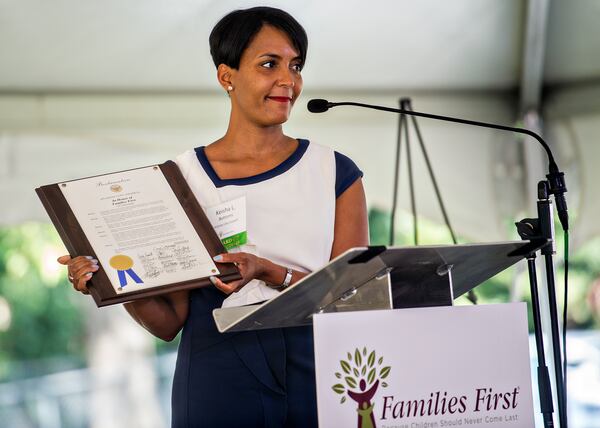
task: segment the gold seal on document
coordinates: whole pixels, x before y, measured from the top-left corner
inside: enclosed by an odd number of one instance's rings
[[[114,184],[110,186],[110,190],[113,192],[117,193],[122,191],[123,189],[121,185],[117,184]]]
[[[118,255],[113,256],[109,261],[110,266],[117,270],[122,270],[122,271],[130,269],[133,265],[133,261],[131,257],[122,254],[118,254]]]

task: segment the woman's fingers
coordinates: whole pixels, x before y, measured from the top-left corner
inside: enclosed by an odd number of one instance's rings
[[[64,265],[69,265],[73,263],[80,262],[78,261],[91,260],[95,258],[91,256],[78,256],[73,258],[69,255],[64,255],[57,258],[57,262]]]
[[[58,256],[57,262],[63,265],[67,265],[71,258],[69,255],[64,255],[59,257]]]
[[[91,278],[94,272],[98,271],[99,268],[97,260],[90,256],[80,256],[72,258],[68,255],[58,257],[57,261],[62,264],[68,266],[68,279],[73,285],[74,289],[83,293],[84,294],[90,294],[86,284]]]
[[[86,285],[87,281],[92,277],[92,273],[91,272],[84,275],[74,282],[74,288],[78,291],[83,293],[84,294],[89,294],[89,291]]]
[[[250,281],[259,277],[259,258],[255,255],[243,252],[237,253],[226,253],[217,255],[213,259],[219,263],[235,263],[242,277],[242,279],[226,284],[217,277],[211,277],[211,282],[220,290],[228,294],[238,291]]]
[[[97,260],[90,256],[80,256],[73,258],[67,255],[68,256],[61,256],[56,260],[60,263],[68,266],[68,276],[73,277],[76,272],[82,268],[86,266],[90,267],[97,264]]]
[[[239,290],[245,283],[243,279],[241,280],[234,281],[228,284],[216,277],[212,276],[208,277],[215,287],[227,294],[230,294]]]
[[[78,260],[70,264],[68,270],[69,276],[77,279],[86,274],[90,272],[94,272],[98,270],[98,264],[97,260],[93,259],[84,259],[82,260]]]
[[[248,260],[248,254],[241,252],[239,253],[226,253],[220,254],[214,257],[213,256],[213,260],[219,263],[242,263]]]
[[[84,256],[78,256],[80,257],[73,258],[68,264],[69,269],[69,273],[73,273],[85,266],[97,265],[98,261],[92,257]]]
[[[87,275],[88,273],[91,274],[95,272],[100,268],[97,264],[89,263],[84,265],[83,265],[76,270],[71,270],[70,276],[77,280]]]

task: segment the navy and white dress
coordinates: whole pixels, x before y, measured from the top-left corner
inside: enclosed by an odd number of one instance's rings
[[[227,296],[216,288],[208,287],[190,291],[189,315],[184,326],[178,353],[172,396],[172,427],[317,427],[313,340],[312,327],[302,327],[219,334],[212,317],[212,310],[222,306]],[[272,170],[250,177],[238,179],[220,179],[210,164],[202,147],[187,151],[176,158],[176,162],[202,207],[207,208],[245,196],[246,202],[248,244],[240,250],[252,252],[275,263],[305,272],[317,270],[329,261],[333,243],[336,199],[363,174],[350,159],[329,148],[298,139],[298,147],[290,157]],[[260,290],[260,281],[253,280],[243,288]],[[227,300],[239,298],[235,293]]]

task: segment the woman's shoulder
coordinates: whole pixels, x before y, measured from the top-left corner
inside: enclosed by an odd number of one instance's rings
[[[334,153],[336,169],[336,179],[335,188],[336,198],[340,196],[346,190],[357,180],[363,176],[363,172],[359,168],[355,162],[349,157],[339,152],[335,151]]]
[[[196,151],[202,147],[197,147],[199,148],[194,148],[186,150],[185,151],[180,153],[174,157],[173,161],[177,163],[181,162],[184,163],[196,158]]]
[[[304,138],[298,138],[297,140],[299,141],[300,147],[306,146],[307,150],[313,152],[328,156],[332,156],[335,158],[336,164],[339,164],[343,166],[348,165],[352,165],[356,166],[355,162],[348,156],[334,149],[330,146]]]
[[[312,153],[313,157],[318,157],[325,160],[329,160],[334,164],[335,172],[335,190],[336,198],[340,196],[347,189],[358,179],[363,177],[363,172],[353,160],[348,156],[328,146],[303,139],[299,139],[302,145],[303,140],[307,144],[309,153]]]
[[[184,175],[188,171],[198,162],[197,158],[196,149],[189,149],[177,155],[173,160],[177,165]]]

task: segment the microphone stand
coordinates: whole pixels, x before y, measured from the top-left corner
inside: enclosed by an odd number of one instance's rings
[[[515,223],[518,232],[523,240],[542,239],[547,241],[546,245],[541,248],[541,254],[545,256],[549,302],[550,308],[556,308],[553,256],[554,252],[554,233],[553,210],[552,202],[549,198],[549,185],[547,181],[539,181],[538,186],[538,199],[537,204],[538,218],[527,218]],[[545,360],[538,288],[535,258],[537,254],[533,252],[526,256],[527,261],[532,302],[532,311],[538,361],[537,378],[541,412],[543,416],[544,427],[553,427],[553,422],[552,416],[553,410],[551,387],[548,369]],[[566,428],[567,423],[566,394],[561,367],[557,362],[561,362],[560,346],[555,345],[559,343],[558,321],[556,311],[550,310],[553,357],[555,361],[555,376],[559,409],[559,418],[560,426]]]
[[[413,116],[519,133],[531,136],[543,146],[549,158],[549,172],[546,176],[547,180],[541,181],[538,186],[538,219],[525,219],[517,224],[517,229],[522,238],[541,237],[548,240],[548,244],[540,250],[545,259],[552,338],[552,347],[555,366],[555,377],[557,392],[559,423],[560,428],[567,428],[567,416],[566,393],[564,389],[563,365],[561,354],[554,274],[553,254],[554,234],[552,206],[549,196],[553,194],[562,228],[565,232],[569,229],[567,205],[564,194],[567,190],[564,179],[564,173],[559,170],[548,144],[536,133],[528,129],[512,127],[485,122],[419,112],[404,108],[399,109],[354,102],[330,102],[320,99],[315,99],[308,102],[308,110],[315,113],[327,111],[331,107],[347,105],[361,107]],[[541,408],[545,427],[553,427],[551,387],[543,349],[543,337],[541,329],[540,305],[538,293],[537,277],[535,269],[535,252],[527,256],[532,294],[532,308],[538,360],[538,383]]]

